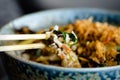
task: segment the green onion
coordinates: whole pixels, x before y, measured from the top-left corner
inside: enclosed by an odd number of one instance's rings
[[[69,33],[70,38],[71,40],[70,45],[73,45],[77,43],[78,41],[78,40],[75,34],[71,33]]]
[[[116,49],[118,51],[120,51],[120,46],[117,46]]]
[[[67,33],[66,32],[62,32],[64,41],[66,44],[66,35]]]
[[[78,40],[75,34],[73,33],[75,32],[70,33],[62,32],[63,31],[58,31],[54,30],[53,32],[57,35],[63,37],[64,43],[67,43],[67,44],[71,46],[77,43],[78,41]],[[68,43],[67,42],[67,38],[66,40],[67,36],[68,35],[69,35],[70,41]]]

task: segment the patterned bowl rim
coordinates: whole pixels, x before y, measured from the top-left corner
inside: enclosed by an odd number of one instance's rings
[[[6,54],[12,58],[14,58],[14,59],[24,63],[24,64],[33,65],[37,67],[42,67],[47,69],[51,69],[60,71],[64,71],[69,72],[67,71],[74,72],[97,72],[104,71],[115,70],[120,69],[120,65],[115,66],[103,67],[89,68],[68,68],[55,66],[51,65],[47,65],[39,63],[32,61],[25,60],[20,58],[13,55],[11,55],[12,51],[9,51],[4,54]],[[74,9],[78,10],[82,10],[95,11],[101,12],[106,14],[106,13],[111,15],[111,14],[115,15],[119,15],[120,17],[120,12],[119,11],[111,10],[96,8],[60,8],[58,9],[54,9],[41,11],[39,12],[40,11],[32,13],[31,13],[18,18],[12,21],[12,22],[18,20],[23,18],[26,17],[32,16],[32,15],[44,13],[56,11],[71,10],[76,10]],[[1,34],[1,32],[4,28],[5,27],[9,26],[9,25],[11,22],[5,25],[1,28],[0,32]]]

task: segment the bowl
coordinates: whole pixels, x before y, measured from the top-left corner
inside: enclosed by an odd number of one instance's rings
[[[15,53],[16,54],[21,53],[18,51],[8,51],[10,52],[5,52],[3,60],[5,67],[10,79],[13,80],[119,80],[120,78],[120,65],[116,66],[107,67],[91,68],[68,68],[46,65],[30,61],[19,58],[21,57],[16,57]],[[0,31],[0,34],[14,34],[14,28],[20,29],[23,26],[27,26],[31,29],[35,31],[39,30],[37,29],[42,29],[47,28],[52,25],[62,25],[74,22],[74,20],[79,19],[86,19],[92,16],[94,19],[94,21],[107,22],[113,24],[120,25],[120,12],[106,10],[102,9],[88,8],[64,8],[62,9],[58,9],[50,10],[39,12],[34,13],[26,15],[15,20],[14,20],[11,22],[2,27]]]

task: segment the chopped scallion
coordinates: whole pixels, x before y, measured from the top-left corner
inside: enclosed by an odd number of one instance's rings
[[[117,46],[116,49],[118,51],[120,51],[120,46]]]

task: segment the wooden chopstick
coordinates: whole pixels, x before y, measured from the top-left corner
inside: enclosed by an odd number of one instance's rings
[[[0,35],[0,40],[6,40],[4,41],[9,40],[28,40],[41,39],[47,39],[51,36],[50,35],[46,33],[47,34],[14,34],[4,35]],[[21,50],[32,49],[36,49],[41,48],[41,49],[45,47],[45,44],[41,43],[25,44],[23,43],[24,44],[12,45],[4,46],[0,46],[0,52],[4,51],[8,51]]]
[[[46,34],[12,34],[8,35],[0,35],[0,40],[21,40],[34,39],[47,39],[49,36]]]
[[[9,51],[20,50],[33,49],[42,49],[46,46],[42,43],[35,43],[33,44],[20,45],[12,45],[4,46],[0,46],[0,52],[5,51]]]

